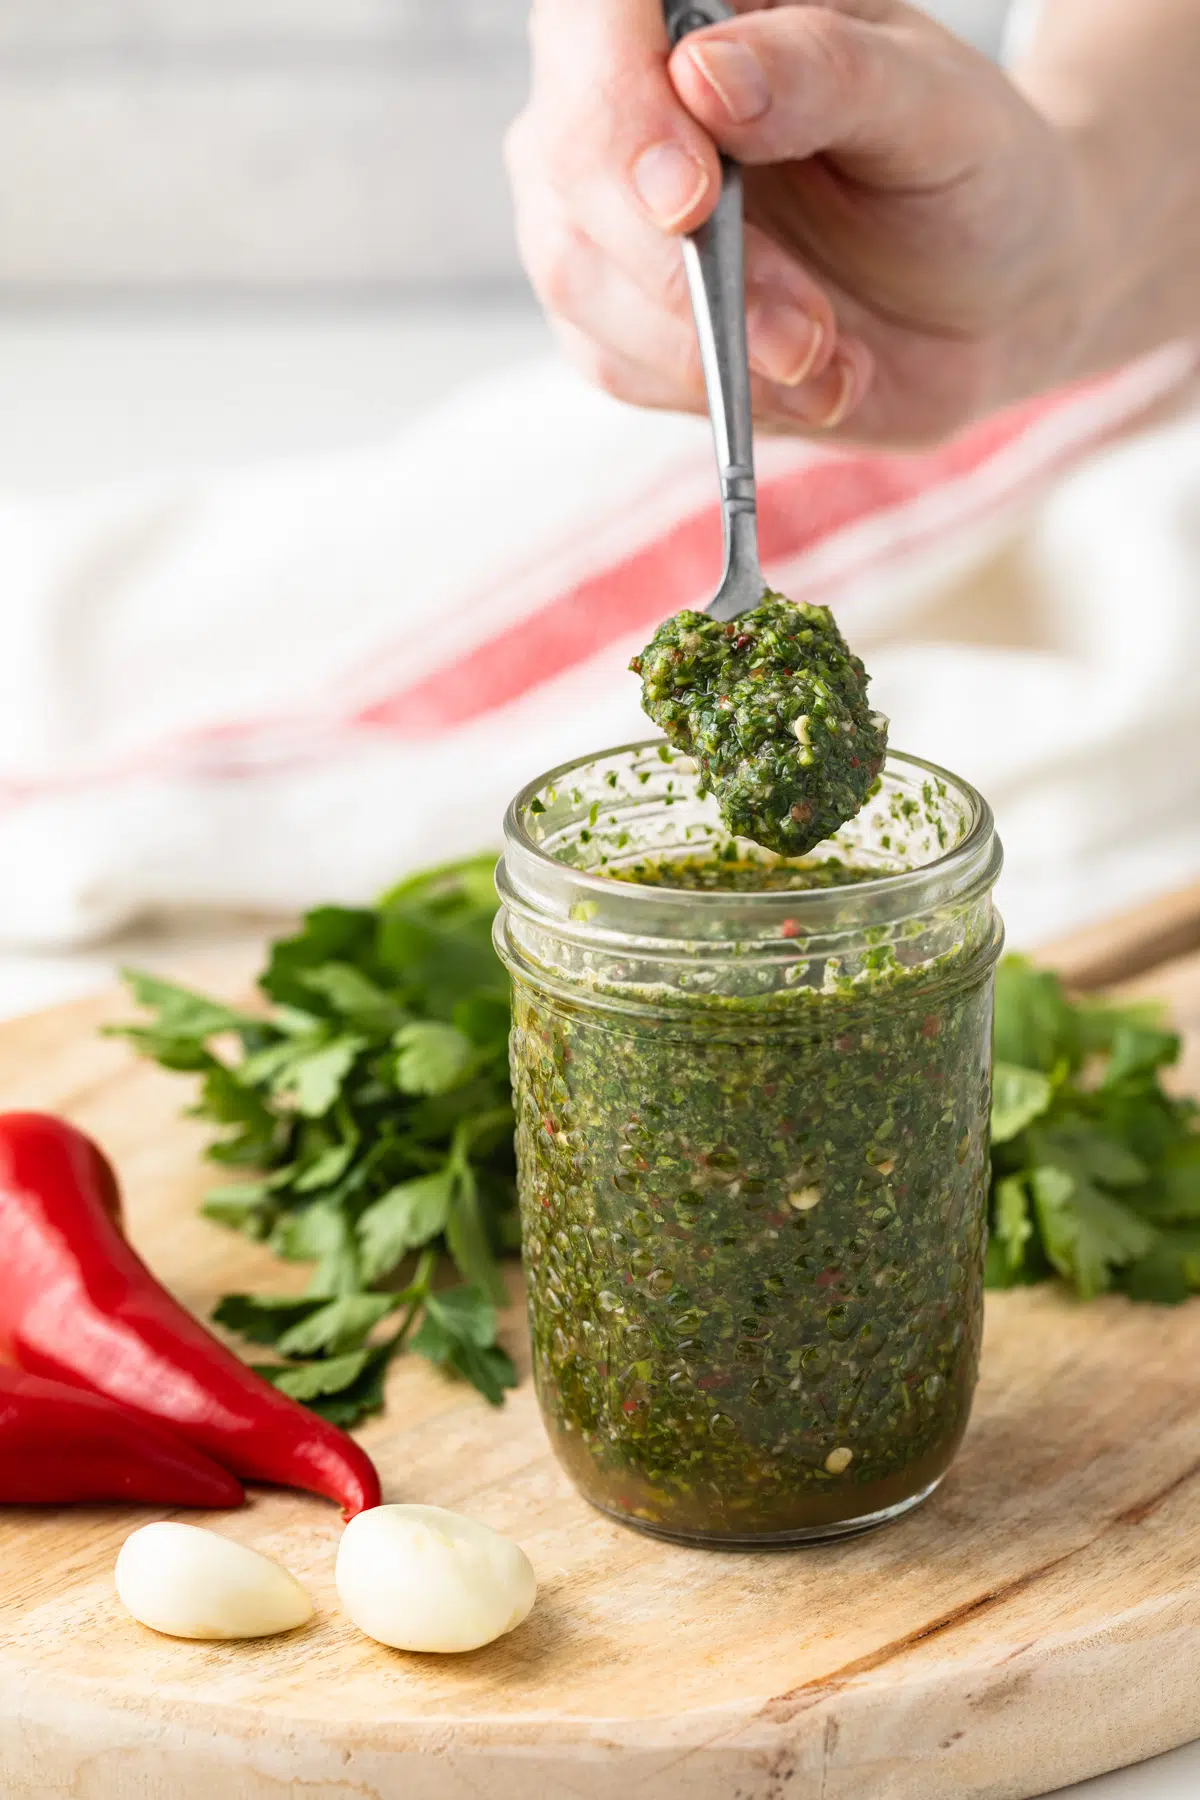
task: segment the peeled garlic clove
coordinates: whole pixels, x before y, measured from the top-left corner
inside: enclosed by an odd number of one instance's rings
[[[172,1522],[157,1522],[138,1529],[123,1544],[116,1563],[115,1584],[119,1599],[138,1622],[166,1635],[197,1640],[230,1640],[266,1636],[294,1629],[310,1620],[314,1609],[307,1593],[288,1571],[263,1554],[208,1529]]]
[[[437,1506],[390,1504],[358,1514],[345,1526],[336,1561],[336,1584],[345,1612],[362,1632],[385,1645],[404,1650],[428,1652],[461,1652],[479,1648],[518,1626],[530,1612],[536,1595],[536,1579],[527,1555],[513,1541],[468,1518]]]

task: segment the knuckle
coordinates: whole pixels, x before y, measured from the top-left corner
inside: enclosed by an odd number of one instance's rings
[[[603,350],[595,349],[586,359],[588,365],[585,371],[593,384],[610,397],[620,400],[636,401],[637,397],[630,382],[628,368],[617,358]]]
[[[526,249],[526,265],[537,296],[551,313],[568,318],[572,317],[577,308],[581,285],[590,257],[590,247],[582,234],[568,226],[557,224],[541,228]]]
[[[852,95],[863,91],[868,75],[866,45],[855,21],[823,8],[814,8],[806,12],[806,52],[827,85],[838,95]]]
[[[614,398],[622,400],[633,400],[637,398],[630,377],[630,367],[624,360],[582,333],[573,330],[559,333],[562,346],[568,359],[589,383]]]

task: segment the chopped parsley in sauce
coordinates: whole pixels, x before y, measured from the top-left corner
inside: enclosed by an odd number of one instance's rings
[[[701,612],[683,611],[666,620],[631,668],[642,677],[644,709],[675,747],[697,760],[703,791],[716,795],[725,825],[734,834],[787,856],[804,855],[856,814],[877,782],[887,748],[887,721],[868,706],[866,669],[849,649],[828,608],[793,602],[769,592],[758,606],[727,625]]]
[[[523,1228],[537,1385],[552,1445],[583,1493],[607,1511],[671,1536],[735,1543],[844,1528],[920,1497],[949,1466],[966,1424],[978,1366],[987,1185],[991,965],[995,956],[952,953],[909,967],[883,944],[858,975],[761,993],[595,991],[572,1001],[515,978],[512,1051]],[[616,878],[701,891],[841,885],[871,874],[827,861],[778,864],[730,845],[728,853],[631,863]]]

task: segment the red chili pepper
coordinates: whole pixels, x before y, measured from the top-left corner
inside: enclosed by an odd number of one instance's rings
[[[226,1469],[153,1420],[86,1390],[0,1364],[0,1504],[48,1504],[118,1501],[212,1508],[238,1507],[245,1499],[240,1483]]]
[[[160,1421],[243,1479],[304,1488],[340,1502],[347,1518],[378,1504],[382,1496],[375,1467],[354,1440],[257,1376],[162,1288],[121,1234],[114,1220],[105,1174],[111,1170],[90,1139],[62,1120],[36,1113],[0,1113],[0,1356],[35,1374],[81,1386]]]

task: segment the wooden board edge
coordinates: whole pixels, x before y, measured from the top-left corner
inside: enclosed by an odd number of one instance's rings
[[[1200,883],[1162,896],[1038,947],[1034,958],[1041,966],[1057,971],[1072,989],[1089,990],[1122,984],[1200,948]]]
[[[861,1800],[868,1794],[899,1800],[1027,1800],[1116,1769],[1135,1765],[1194,1740],[1200,1731],[1200,1695],[1187,1673],[1200,1661],[1200,1588],[1133,1609],[1104,1632],[1064,1632],[1049,1658],[1034,1666],[1018,1644],[1005,1657],[968,1661],[947,1681],[948,1664],[936,1661],[902,1689],[879,1690],[867,1679],[753,1712],[717,1709],[690,1716],[688,1731],[671,1719],[480,1718],[467,1731],[436,1716],[379,1722],[368,1741],[330,1721],[273,1722],[270,1734],[256,1729],[254,1708],[235,1704],[218,1716],[173,1696],[152,1716],[103,1695],[88,1696],[31,1672],[0,1684],[0,1715],[21,1720],[21,1731],[0,1741],[0,1782],[5,1793],[37,1795],[43,1758],[64,1756],[63,1718],[96,1793],[123,1793],[127,1773],[136,1768],[139,1792],[170,1792],[172,1800],[257,1800],[263,1793],[319,1790],[322,1800],[361,1800],[364,1794],[403,1793],[410,1800],[528,1800],[532,1771],[543,1800],[611,1800],[615,1792],[679,1795],[684,1800],[785,1800]],[[1034,1699],[1041,1716],[1055,1719],[1053,1734],[1027,1730]],[[1185,1672],[1168,1684],[1169,1667]]]

